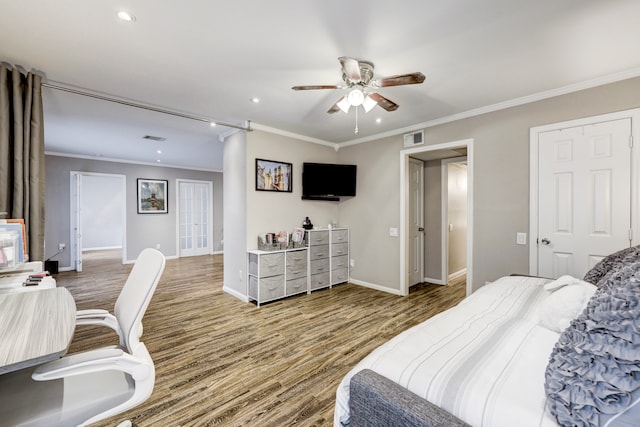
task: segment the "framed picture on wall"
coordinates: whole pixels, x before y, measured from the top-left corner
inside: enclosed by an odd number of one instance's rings
[[[145,179],[137,178],[137,198],[138,214],[157,214],[168,213],[168,180],[159,180]]]
[[[256,159],[256,191],[290,192],[292,192],[292,163],[261,159]]]

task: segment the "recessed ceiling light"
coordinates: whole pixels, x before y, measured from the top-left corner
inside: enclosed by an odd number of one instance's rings
[[[157,152],[157,154],[162,154],[162,150],[160,149],[158,149]]]
[[[162,161],[159,159],[157,159],[157,162],[159,163]]]
[[[136,19],[134,15],[126,11],[122,10],[118,11],[117,15],[120,20],[124,22],[135,22]]]
[[[215,127],[217,124],[214,122],[210,122],[210,126],[213,127]]]
[[[382,119],[380,118],[378,118],[375,120],[377,124],[380,124],[382,121]]]
[[[260,103],[261,99],[257,97],[254,97],[250,98],[250,100],[252,103]]]

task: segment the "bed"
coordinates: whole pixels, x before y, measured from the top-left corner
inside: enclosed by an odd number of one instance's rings
[[[410,399],[421,398],[462,425],[499,427],[528,426],[542,427],[564,425],[602,425],[616,419],[634,420],[629,425],[640,425],[640,345],[638,316],[640,304],[640,263],[632,263],[634,268],[622,279],[601,266],[598,276],[591,280],[614,282],[611,286],[597,287],[590,282],[568,277],[556,280],[521,276],[503,277],[483,287],[454,307],[402,333],[376,349],[355,366],[343,379],[337,390],[334,420],[334,427],[362,425],[373,426],[375,422],[353,423],[350,405],[352,379],[369,371],[395,387],[390,396],[408,394]],[[582,380],[579,369],[570,368],[565,356],[581,346],[570,339],[586,340],[572,329],[584,324],[576,321],[594,301],[594,294],[610,301],[609,294],[620,294],[614,283],[629,282],[629,276],[637,277],[639,285],[625,291],[638,306],[628,317],[631,330],[625,343],[630,368],[623,373],[631,378],[624,392],[627,401],[604,417],[597,410],[616,407],[607,401],[595,411],[584,401],[573,407],[574,391],[565,384]],[[581,420],[567,422],[568,413],[574,418],[578,414]],[[416,404],[405,404],[409,412]],[[607,389],[609,398],[616,394]],[[570,376],[573,380],[566,380],[562,375]],[[451,420],[440,425],[452,425]],[[377,418],[366,414],[363,418]]]

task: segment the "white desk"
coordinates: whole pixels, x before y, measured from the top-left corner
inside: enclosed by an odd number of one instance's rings
[[[0,374],[47,362],[61,357],[67,350],[73,338],[76,321],[76,307],[74,299],[66,288],[60,287],[49,289],[45,289],[35,292],[20,292],[0,294]]]

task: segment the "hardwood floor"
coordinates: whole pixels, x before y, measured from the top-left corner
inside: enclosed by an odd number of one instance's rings
[[[422,284],[412,287],[409,297],[400,297],[350,284],[346,284],[266,304],[258,308],[253,303],[245,303],[222,291],[223,274],[222,255],[214,255],[168,260],[165,271],[143,320],[144,330],[142,340],[147,346],[156,366],[156,382],[153,394],[145,403],[126,413],[95,425],[113,426],[128,417],[138,426],[332,426],[335,392],[342,377],[361,359],[372,350],[400,332],[458,303],[464,296],[464,281],[446,286]],[[103,308],[111,310],[131,267],[120,263],[120,256],[117,252],[115,258],[101,258],[98,253],[84,256],[83,273],[63,272],[57,275],[58,286],[66,286],[76,300],[78,309]],[[117,335],[106,328],[79,326],[69,352],[73,352],[117,343]]]

